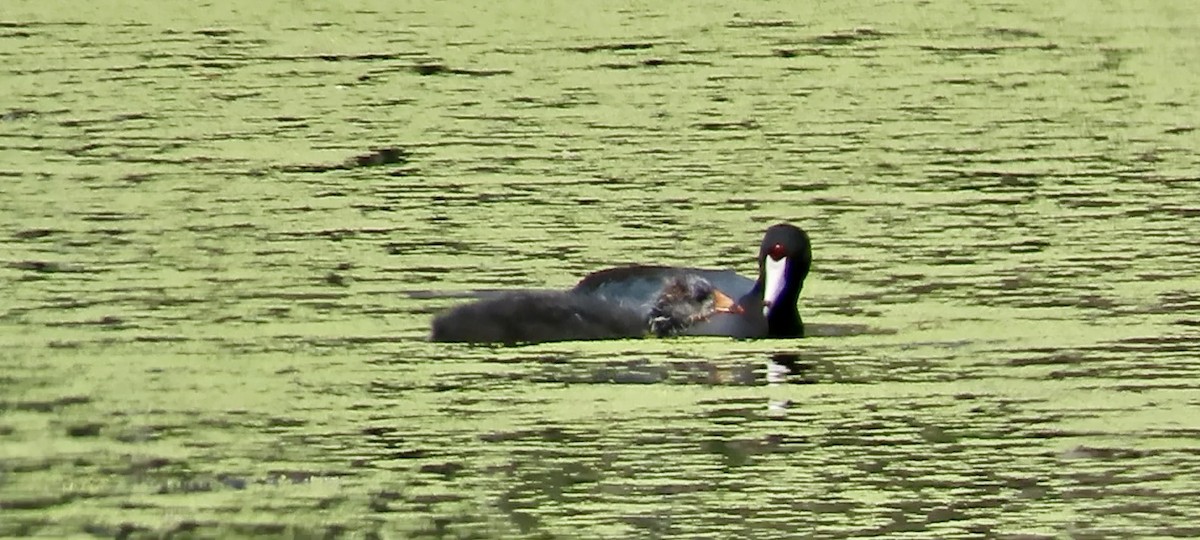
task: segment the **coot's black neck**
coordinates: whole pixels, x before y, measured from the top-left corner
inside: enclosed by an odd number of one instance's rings
[[[782,297],[780,303],[767,315],[768,337],[781,338],[795,338],[804,337],[804,330],[803,323],[797,307],[798,292]]]
[[[795,338],[804,337],[803,323],[797,306],[800,291],[798,286],[789,285],[781,293],[776,305],[769,312],[766,317],[767,332],[765,337],[774,338]],[[749,317],[753,313],[761,314],[764,292],[763,285],[760,280],[749,293],[739,300],[739,304],[745,307]]]
[[[809,270],[808,258],[804,258],[789,265],[784,271],[785,284],[774,305],[766,316],[768,329],[767,336],[773,338],[795,338],[804,337],[803,321],[799,313],[798,305],[799,297]],[[760,305],[763,300],[764,290],[764,285],[761,279],[755,286],[755,292]]]

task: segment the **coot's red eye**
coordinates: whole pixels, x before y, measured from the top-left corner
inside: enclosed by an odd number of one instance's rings
[[[768,250],[768,254],[772,260],[778,261],[782,259],[788,255],[787,250],[782,244],[776,243]]]

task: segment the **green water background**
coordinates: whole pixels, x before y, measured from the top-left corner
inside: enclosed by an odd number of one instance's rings
[[[0,516],[0,535],[135,537],[753,538],[1192,537],[1200,535],[1200,304],[1199,239],[1200,11],[1192,1],[800,2],[356,2],[72,3],[5,0],[0,9]],[[732,267],[751,274],[761,230],[784,219],[809,230],[816,260],[800,306],[807,322],[830,331],[803,341],[678,340],[559,344],[502,350],[425,343],[430,316],[459,300],[428,295],[482,288],[567,287],[587,272],[625,261]],[[769,361],[790,354],[786,373]]]

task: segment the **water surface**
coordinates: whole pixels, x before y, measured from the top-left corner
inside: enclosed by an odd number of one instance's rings
[[[378,2],[172,5],[98,1],[65,9],[27,0],[8,0],[0,16],[0,179],[0,282],[0,535],[538,538],[1189,537],[1200,535],[1200,384],[1198,276],[1200,25],[1191,2],[889,2],[809,3],[795,7],[705,2],[495,2],[476,5]],[[587,272],[626,261],[753,269],[759,234],[777,220],[808,229],[816,259],[800,307],[816,338],[743,342],[708,338],[490,348],[425,343],[430,316],[473,289],[567,287]]]

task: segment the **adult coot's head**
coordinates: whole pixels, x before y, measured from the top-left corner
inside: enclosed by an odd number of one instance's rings
[[[716,289],[710,282],[699,276],[687,274],[668,278],[651,308],[649,322],[652,333],[659,336],[674,335],[700,321],[704,320],[718,312],[741,314],[744,310],[733,299]]]
[[[807,234],[799,228],[782,222],[771,227],[765,233],[758,258],[762,291],[762,313],[768,322],[768,335],[782,337],[803,335],[803,329],[797,308],[798,298],[811,265],[811,245]]]

